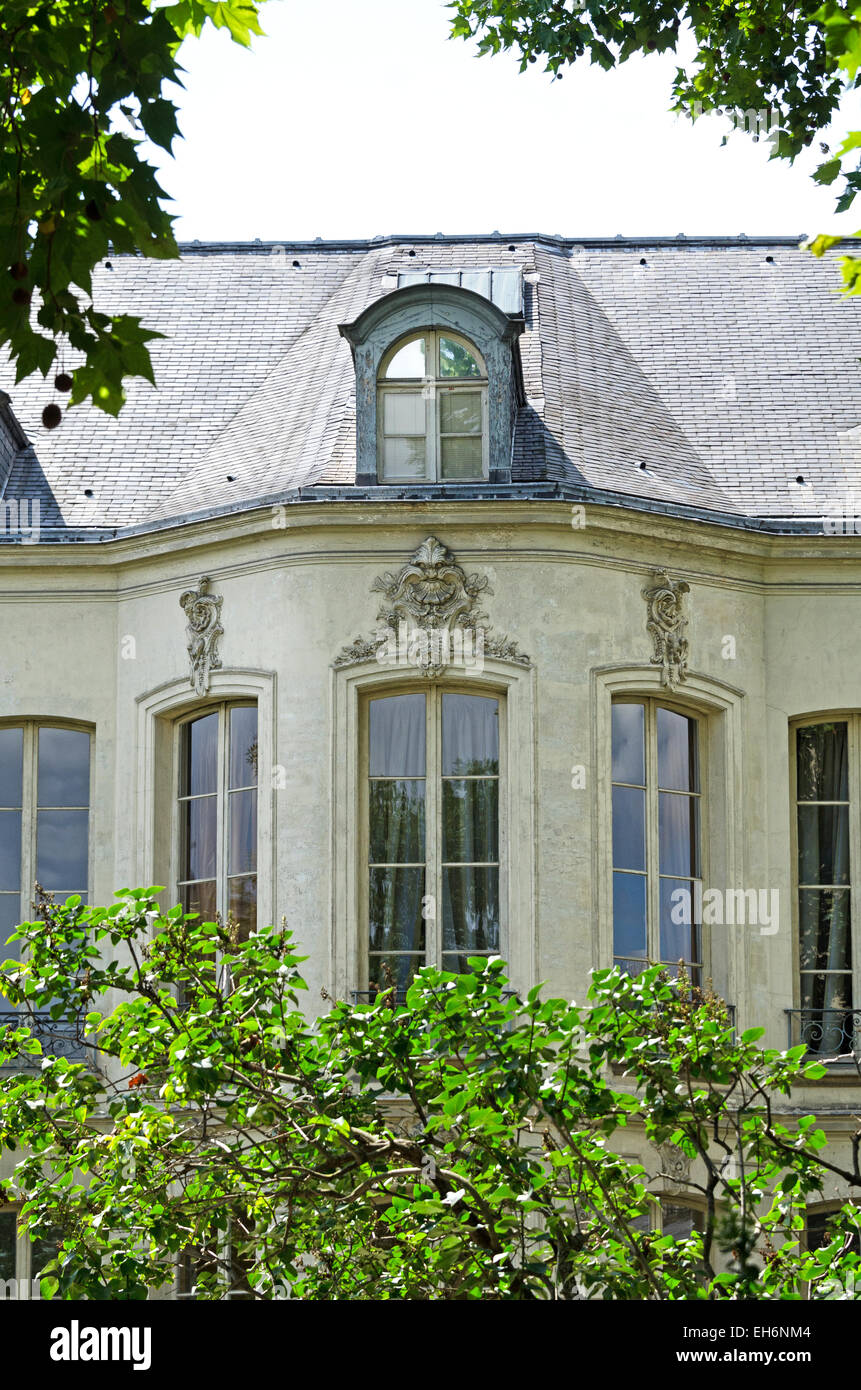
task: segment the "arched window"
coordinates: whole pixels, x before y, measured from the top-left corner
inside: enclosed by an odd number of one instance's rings
[[[447,970],[465,971],[469,956],[494,954],[500,950],[500,697],[432,686],[419,691],[374,694],[366,705],[367,929],[366,978],[370,995],[392,983],[401,995],[421,965],[434,964]]]
[[[703,949],[698,893],[702,885],[701,848],[701,759],[699,720],[654,699],[615,699],[612,708],[612,805],[614,962],[635,975],[650,961],[663,962],[671,971],[683,960],[693,985],[702,985]]]
[[[400,338],[383,356],[378,375],[378,448],[380,481],[465,481],[486,478],[488,470],[487,425],[487,370],[482,356],[470,341],[450,331],[429,329]]]

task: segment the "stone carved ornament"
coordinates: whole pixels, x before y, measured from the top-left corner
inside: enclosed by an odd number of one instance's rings
[[[186,590],[181,596],[179,602],[186,615],[187,623],[187,644],[190,663],[190,681],[197,695],[202,696],[208,692],[211,671],[220,668],[222,663],[218,653],[218,643],[224,631],[220,621],[223,597],[209,593],[210,578],[205,576],[200,578],[197,589]]]
[[[662,667],[661,684],[673,688],[686,679],[688,642],[684,634],[688,621],[683,612],[683,595],[691,590],[686,582],[672,579],[665,570],[655,570],[652,577],[652,583],[640,590],[647,604],[647,630],[653,641],[654,649],[651,662]]]
[[[493,656],[529,666],[530,661],[507,636],[492,634],[487,616],[479,607],[479,596],[493,593],[485,576],[466,574],[449,549],[433,536],[428,536],[398,572],[386,572],[375,580],[371,591],[384,595],[377,617],[380,628],[374,637],[357,636],[335,659],[335,666],[339,667],[375,659],[383,665],[406,664],[416,667],[429,679],[437,676],[462,656],[464,665],[475,665],[479,656]]]
[[[660,1176],[664,1177],[669,1191],[678,1193],[686,1187],[690,1175],[691,1161],[683,1151],[671,1143],[667,1143],[658,1147],[657,1151],[662,1170]]]

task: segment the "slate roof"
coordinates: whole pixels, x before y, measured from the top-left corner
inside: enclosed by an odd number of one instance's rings
[[[518,495],[594,493],[633,506],[706,514],[744,524],[787,530],[842,507],[847,496],[861,498],[861,370],[858,359],[861,300],[840,297],[834,253],[821,261],[797,249],[798,238],[572,240],[495,234],[481,237],[379,238],[364,243],[188,244],[176,263],[118,256],[94,278],[99,306],[134,312],[168,336],[152,346],[158,389],[134,381],[118,421],[87,406],[74,407],[53,433],[41,427],[41,408],[54,397],[50,381],[5,382],[28,448],[0,410],[0,484],[3,498],[40,499],[42,538],[75,539],[141,527],[175,525],[197,514],[246,507],[281,496],[349,496],[355,493],[355,405],[352,355],[337,328],[413,274],[519,269],[523,277],[525,330],[520,342],[526,400],[516,420],[511,491]]]

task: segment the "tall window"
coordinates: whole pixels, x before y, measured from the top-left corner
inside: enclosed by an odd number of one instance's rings
[[[205,920],[213,920],[217,912],[225,921],[229,915],[238,920],[241,936],[246,937],[256,925],[257,895],[257,801],[258,767],[257,708],[252,704],[235,704],[216,707],[180,725],[178,797],[179,849],[178,892],[184,911],[200,913]]]
[[[701,794],[698,720],[650,699],[632,702],[615,701],[612,708],[612,814],[614,961],[631,973],[638,973],[649,962],[662,962],[672,968],[683,960],[693,984],[701,984],[703,957],[699,904],[701,888]]]
[[[19,1284],[15,1294],[21,1298],[40,1297],[40,1293],[33,1290],[33,1283],[47,1264],[57,1256],[62,1239],[59,1232],[52,1232],[48,1237],[35,1239],[25,1236],[19,1239],[17,1211],[0,1209],[0,1299],[6,1290],[12,1287],[7,1281],[14,1280]]]
[[[858,715],[850,719],[806,725],[796,728],[796,808],[801,1037],[814,1052],[841,1053],[852,1051],[857,1022],[853,1022],[853,982],[851,861],[855,858],[854,827],[851,802],[858,798],[857,774],[850,774],[858,755]]]
[[[0,728],[0,958],[18,958],[18,943],[6,944],[8,936],[22,920],[30,920],[35,881],[63,902],[74,893],[88,901],[88,878],[91,737],[88,731],[28,723]]]
[[[495,954],[500,948],[499,701],[494,698],[431,689],[427,691],[374,698],[367,704],[368,830],[368,987],[372,993],[392,982],[403,992],[420,966],[430,962],[452,971],[465,971],[467,956]]]
[[[487,476],[486,415],[487,373],[477,349],[466,340],[447,332],[427,331],[400,341],[383,357],[379,375],[378,398],[380,477],[385,481],[461,481]]]

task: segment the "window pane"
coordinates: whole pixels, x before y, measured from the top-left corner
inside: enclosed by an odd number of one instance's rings
[[[182,885],[180,895],[184,912],[195,912],[200,914],[202,921],[214,921],[216,914],[216,889],[215,880],[207,882]]]
[[[498,781],[494,779],[444,780],[443,788],[442,860],[457,863],[496,862],[498,858]]]
[[[408,379],[423,378],[428,374],[426,370],[426,341],[422,336],[412,340],[403,345],[392,358],[386,370],[385,376],[389,379]]]
[[[181,879],[207,879],[213,877],[216,871],[217,800],[214,795],[180,802],[181,834]]]
[[[803,889],[799,894],[800,966],[802,971],[820,970],[847,971],[851,969],[851,918],[850,893],[848,889],[832,891]]]
[[[256,927],[257,907],[257,880],[255,874],[228,879],[228,914],[239,923],[239,940],[246,940]]]
[[[228,874],[238,874],[255,873],[257,866],[257,813],[258,795],[256,789],[232,792],[229,797],[229,812],[230,818],[229,837]]]
[[[704,1229],[704,1212],[685,1205],[678,1204],[662,1203],[662,1235],[672,1237],[678,1240],[689,1237],[695,1232],[703,1233]]]
[[[53,1234],[31,1239],[31,1278],[37,1278],[50,1261],[56,1258],[62,1245],[62,1233],[56,1229]]]
[[[229,784],[230,788],[256,786],[258,779],[258,717],[257,708],[253,706],[241,706],[230,709],[230,763]]]
[[[443,951],[457,950],[468,954],[474,951],[496,952],[499,944],[498,868],[443,867]]]
[[[802,727],[797,730],[797,784],[799,801],[848,801],[848,725],[844,722]]]
[[[615,703],[612,707],[612,781],[630,783],[640,786],[645,785],[644,734],[644,706],[640,704]]]
[[[16,1278],[16,1216],[14,1212],[0,1212],[0,1280],[9,1280]]]
[[[22,802],[23,731],[21,728],[1,728],[0,733],[0,807],[20,807]]]
[[[369,787],[370,813],[369,857],[371,863],[384,864],[411,863],[423,863],[425,858],[425,784],[423,780],[372,780]]]
[[[441,378],[481,378],[481,371],[479,365],[474,355],[464,346],[450,338],[441,335],[439,342],[439,373]]]
[[[646,943],[646,875],[615,872],[613,878],[614,956],[624,959],[645,959],[647,954]]]
[[[425,883],[424,868],[371,868],[369,900],[369,945],[371,950],[425,950],[425,925],[422,912]]]
[[[197,795],[217,792],[218,734],[218,713],[214,712],[183,726],[180,790],[180,795]]]
[[[480,436],[467,438],[463,437],[443,437],[440,442],[441,452],[441,478],[451,480],[477,478],[482,477],[482,441]]]
[[[36,877],[43,888],[49,891],[86,892],[88,882],[88,812],[84,810],[42,810],[37,814],[37,866]]]
[[[6,945],[8,938],[20,923],[21,916],[20,909],[20,897],[18,893],[10,894],[0,893],[0,960],[18,960],[20,943],[15,942]],[[8,1001],[3,1001],[0,1008],[8,1008]]]
[[[842,1016],[845,1012],[852,1013],[852,974],[801,973],[801,1008],[808,1017],[801,1020],[805,1026],[805,1041],[811,1041],[810,1024],[816,1022],[825,1030],[832,1030],[833,1035],[827,1043],[823,1040],[823,1047],[837,1047],[839,1037],[846,1029],[846,1023]],[[848,1030],[851,1037],[852,1029],[851,1023]]]
[[[699,790],[697,762],[697,728],[695,720],[660,707],[657,712],[658,763],[658,784],[661,789]]]
[[[481,393],[477,391],[447,390],[441,392],[439,397],[440,413],[440,428],[443,433],[464,434],[480,434],[482,425],[481,414]]]
[[[614,786],[612,792],[613,830],[613,864],[617,869],[645,870],[646,864],[645,831],[645,791],[625,786]]]
[[[798,805],[798,876],[800,884],[843,884],[849,882],[849,807],[845,805],[808,805]]]
[[[425,400],[420,392],[386,391],[383,396],[384,433],[388,435],[417,435],[423,437],[426,433],[427,409]]]
[[[383,453],[384,477],[391,478],[421,479],[426,477],[427,468],[426,461],[426,441],[424,437],[412,439],[411,438],[385,438]]]
[[[424,694],[409,694],[372,700],[369,706],[369,773],[371,777],[422,777],[425,772],[425,720],[426,698]]]
[[[21,893],[21,811],[0,811],[0,890],[10,890]]]
[[[424,954],[391,954],[373,955],[369,959],[369,987],[372,995],[377,991],[385,990],[393,985],[396,993],[395,1002],[403,996],[417,972],[426,963]]]
[[[498,700],[491,698],[450,693],[442,696],[442,771],[444,775],[485,775],[498,773],[499,730],[498,725]]]
[[[659,793],[659,869],[661,874],[698,876],[700,871],[699,864],[699,803],[698,798],[671,793]]]
[[[700,925],[693,921],[696,907],[694,883],[690,880],[662,878],[660,882],[660,959],[666,962],[676,962],[681,959],[686,962],[701,963],[700,941]]]
[[[38,733],[38,803],[40,807],[84,807],[89,805],[90,757],[90,736],[85,732],[65,729],[41,728]]]

